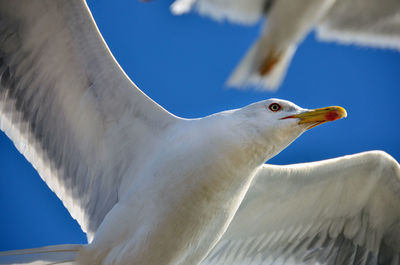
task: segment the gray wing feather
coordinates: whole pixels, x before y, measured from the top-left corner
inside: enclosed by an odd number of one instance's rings
[[[81,225],[84,231],[91,237],[107,213],[118,200],[118,190],[127,168],[138,166],[144,158],[140,155],[175,118],[140,91],[129,79],[112,56],[97,29],[86,3],[82,0],[0,0],[0,128],[11,138],[18,149],[32,164],[49,186],[61,199],[72,215]]]
[[[265,165],[260,169],[227,231],[215,248],[201,264],[399,264],[400,230],[400,168],[398,163],[388,155],[382,152],[368,152],[319,162],[287,166],[279,166]]]
[[[318,37],[322,40],[331,41],[337,41],[341,43],[354,44],[377,47],[387,48],[400,49],[400,1],[396,0],[337,0],[332,8],[317,28]]]

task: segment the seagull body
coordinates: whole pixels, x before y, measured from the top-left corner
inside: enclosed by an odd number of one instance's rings
[[[340,106],[313,110],[303,109],[288,101],[269,99],[240,108],[197,119],[183,119],[172,115],[140,91],[128,78],[112,56],[100,35],[84,1],[16,0],[0,2],[0,127],[12,140],[17,148],[32,164],[47,184],[57,195],[88,236],[89,245],[62,245],[0,253],[0,264],[30,263],[51,264],[242,264],[254,262],[271,262],[282,259],[304,264],[324,263],[352,258],[360,262],[399,261],[399,164],[384,152],[369,152],[332,160],[292,166],[268,166],[263,163],[282,150],[305,131],[317,125],[343,117],[347,114]]]
[[[316,29],[318,38],[327,41],[338,41],[339,43],[354,44],[383,48],[400,49],[400,2],[396,0],[307,0],[301,1],[279,0],[258,0],[254,1],[238,0],[176,0],[171,7],[172,11],[176,14],[181,14],[189,11],[193,8],[201,14],[208,15],[218,20],[226,19],[236,23],[253,24],[265,15],[268,21],[262,31],[260,39],[253,45],[233,73],[227,82],[229,86],[238,87],[252,85],[265,89],[276,89],[281,83],[290,62],[299,44],[312,29]]]
[[[261,165],[270,157],[294,139],[290,134],[278,141],[277,137],[268,138],[256,131],[258,126],[253,129],[251,123],[247,124],[247,115],[256,115],[260,110],[265,112],[265,106],[270,101],[265,101],[234,111],[223,112],[202,119],[181,121],[165,135],[161,136],[165,141],[150,152],[146,163],[142,165],[140,172],[127,172],[127,182],[122,183],[122,187],[120,200],[107,215],[97,231],[93,243],[84,250],[83,264],[95,264],[105,260],[107,264],[198,264],[223,235],[241,202],[259,165]],[[292,129],[299,134],[305,129],[304,125]],[[291,125],[294,121],[282,121]],[[106,249],[113,249],[108,254]],[[282,103],[283,101],[273,100]]]

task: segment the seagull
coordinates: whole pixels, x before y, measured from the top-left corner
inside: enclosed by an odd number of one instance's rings
[[[265,162],[284,149],[304,132],[318,125],[345,117],[347,111],[337,106],[309,110],[280,99],[268,99],[237,109],[225,111],[197,119],[184,119],[171,114],[144,94],[126,75],[113,57],[98,30],[85,1],[21,0],[0,0],[0,127],[14,143],[16,147],[32,164],[49,187],[54,191],[87,234],[89,245],[61,245],[0,253],[0,264],[61,264],[240,264],[290,262],[298,264],[349,263],[352,259],[362,264],[397,264],[398,258],[400,165],[389,155],[380,151],[372,151],[319,162],[284,166],[265,165]]]
[[[316,29],[317,38],[323,41],[335,41],[345,44],[354,44],[382,48],[400,49],[400,0],[308,0],[302,1],[276,0],[176,0],[171,6],[172,13],[179,15],[194,9],[200,13],[221,21],[225,19],[235,23],[248,24],[253,24],[259,21],[262,17],[267,16],[267,21],[262,31],[261,36],[249,50],[227,81],[227,85],[233,87],[246,87],[250,85],[260,89],[275,90],[280,86],[291,60],[299,44],[311,30]]]

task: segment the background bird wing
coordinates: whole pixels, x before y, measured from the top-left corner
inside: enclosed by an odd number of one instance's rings
[[[49,186],[61,199],[71,214],[80,224],[90,238],[108,212],[118,200],[118,188],[129,166],[133,171],[143,161],[145,152],[160,134],[175,118],[140,91],[128,78],[110,53],[95,24],[85,1],[53,0],[32,1],[28,0],[0,0],[0,127],[12,140],[19,151],[29,160]]]
[[[201,14],[203,15],[207,15],[217,20],[228,20],[232,22],[248,24],[255,23],[262,17],[272,2],[272,0],[199,0],[176,0],[171,6],[172,13],[179,15],[188,12],[193,8]]]
[[[396,0],[382,0],[378,1],[374,0],[337,0],[332,8],[317,28],[318,36],[321,40],[336,41],[343,43],[351,43],[376,47],[400,49],[400,1]]]
[[[399,264],[400,228],[400,169],[398,163],[386,153],[374,151],[324,161],[286,166],[264,165],[259,171],[227,231],[217,245],[201,264]]]

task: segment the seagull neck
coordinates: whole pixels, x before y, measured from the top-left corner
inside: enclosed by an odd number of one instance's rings
[[[255,126],[250,122],[246,121],[246,119],[238,118],[233,115],[225,115],[222,113],[217,116],[210,117],[208,129],[211,131],[207,134],[209,138],[212,134],[214,139],[213,148],[220,150],[220,152],[224,154],[224,159],[227,167],[238,169],[242,168],[245,170],[253,170],[264,163],[279,152],[278,147],[274,138],[268,136],[259,126]]]

